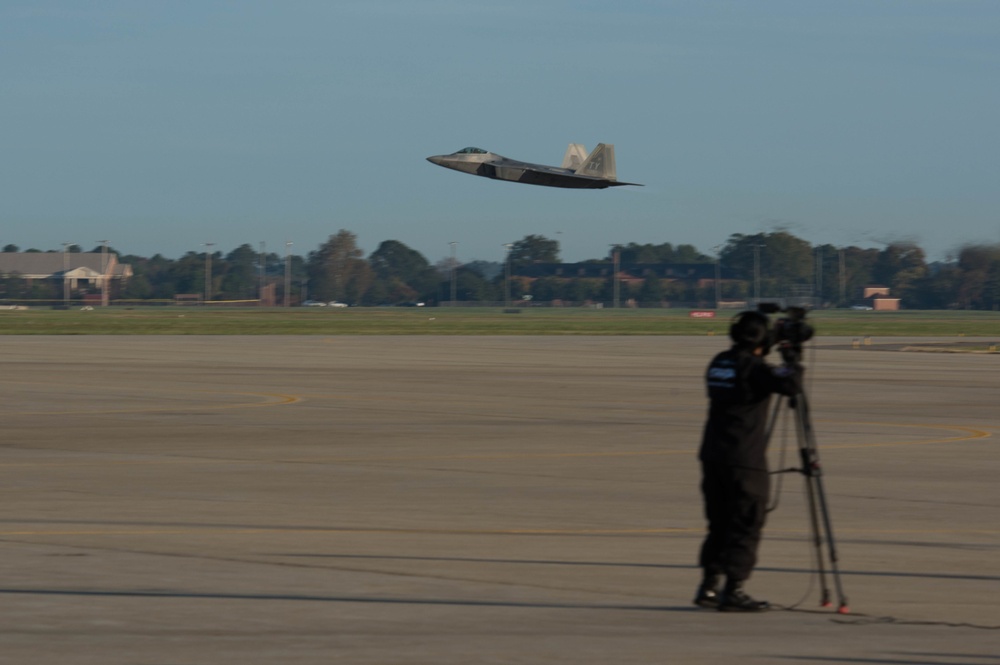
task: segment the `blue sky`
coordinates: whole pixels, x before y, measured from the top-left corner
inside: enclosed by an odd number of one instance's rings
[[[1000,3],[984,0],[563,1],[559,0],[273,0],[0,1],[0,243],[52,250],[69,241],[90,249],[102,238],[122,252],[176,257],[209,241],[226,253],[243,242],[306,254],[342,227],[355,232],[366,253],[386,239],[400,240],[436,262],[457,242],[460,260],[501,260],[502,244],[536,233],[559,240],[564,261],[605,256],[611,243],[691,243],[708,254],[732,234],[787,229],[813,243],[873,245],[913,239],[938,260],[965,242],[1000,242]],[[619,177],[646,187],[577,192],[512,184],[464,175],[429,164],[424,157],[475,145],[517,159],[558,165],[569,142],[616,144]]]

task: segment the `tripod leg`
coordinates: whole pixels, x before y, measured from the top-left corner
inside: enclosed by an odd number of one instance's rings
[[[849,614],[849,609],[847,599],[844,593],[839,572],[838,562],[838,558],[832,529],[832,525],[823,489],[821,475],[816,475],[815,479],[824,528],[827,538],[828,552],[830,560],[831,569],[838,595],[838,612],[842,614]]]
[[[822,517],[823,531],[826,537],[831,571],[838,595],[838,613],[845,614],[849,612],[847,599],[844,593],[838,566],[838,560],[830,515],[822,482],[822,473],[814,435],[809,418],[808,405],[804,394],[800,394],[798,402],[798,416],[801,434],[800,447],[803,469],[807,482],[812,526],[818,558],[822,562],[822,540],[819,532],[818,515]],[[829,592],[823,574],[823,563],[819,565],[823,586],[823,606],[831,606]]]
[[[778,399],[775,403],[768,424],[765,437],[769,443],[773,438],[773,434],[777,426],[779,419],[782,404],[784,400]],[[767,512],[769,513],[777,509],[779,498],[782,492],[784,471],[780,471],[777,478],[776,487],[773,488],[771,496],[768,501]],[[779,468],[783,467],[785,455],[785,446],[782,444],[781,453],[781,463]]]
[[[800,447],[802,471],[805,477],[805,485],[808,507],[812,540],[815,551],[815,559],[821,587],[821,607],[827,607],[831,606],[830,591],[827,582],[824,558],[822,547],[823,543],[820,527],[819,510],[817,498],[817,488],[814,475],[813,462],[809,450],[805,447]]]

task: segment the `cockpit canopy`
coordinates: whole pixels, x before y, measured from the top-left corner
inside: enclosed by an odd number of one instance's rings
[[[468,147],[456,152],[455,154],[487,154],[488,151],[475,147]]]

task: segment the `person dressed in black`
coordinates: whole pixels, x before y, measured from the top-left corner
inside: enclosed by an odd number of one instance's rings
[[[771,366],[763,360],[770,347],[769,321],[765,315],[755,311],[747,311],[739,315],[730,328],[731,348],[715,356],[706,370],[707,389],[710,405],[699,454],[703,475],[701,485],[709,531],[700,551],[700,564],[704,576],[694,600],[695,605],[727,611],[759,611],[768,609],[768,602],[754,600],[742,588],[755,566],[769,495],[769,476],[766,457],[768,408],[772,394],[793,395],[797,392],[801,368]]]

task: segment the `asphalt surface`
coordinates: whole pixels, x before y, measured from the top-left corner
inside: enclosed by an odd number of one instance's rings
[[[705,412],[701,375],[711,355],[726,345],[722,338],[628,337],[5,337],[0,389],[2,420],[0,471],[0,663],[136,663],[725,663],[915,663],[951,665],[1000,663],[1000,457],[997,453],[998,356],[880,351],[907,347],[907,340],[876,340],[873,348],[851,349],[849,340],[820,339],[821,349],[806,357],[811,404],[849,614],[821,607],[801,475],[784,475],[778,508],[771,515],[750,593],[791,609],[735,616],[690,605],[699,574],[694,564],[703,529],[695,453]],[[771,445],[775,468],[797,464],[795,435],[782,426]]]

